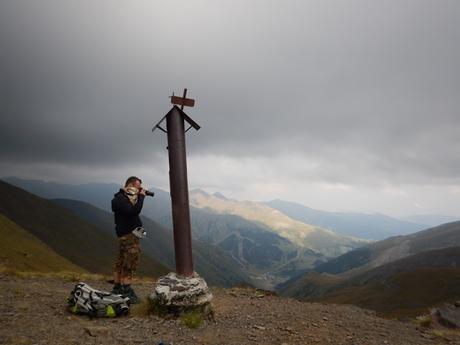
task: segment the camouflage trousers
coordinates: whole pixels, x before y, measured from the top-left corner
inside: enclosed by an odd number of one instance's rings
[[[119,252],[118,257],[114,266],[114,271],[122,277],[128,277],[132,279],[139,265],[140,257],[140,251],[139,238],[133,234],[129,233],[118,238],[119,242]]]

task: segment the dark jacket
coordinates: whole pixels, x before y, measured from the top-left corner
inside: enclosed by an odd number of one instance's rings
[[[132,204],[126,195],[124,190],[120,188],[120,191],[115,194],[111,202],[112,210],[114,213],[115,225],[116,225],[115,229],[118,237],[125,235],[133,231],[136,227],[143,226],[139,215],[142,209],[145,195],[139,194],[138,199],[135,205]]]

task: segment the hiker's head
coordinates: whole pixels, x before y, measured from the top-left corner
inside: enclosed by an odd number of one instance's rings
[[[141,189],[142,180],[139,178],[135,176],[132,176],[127,179],[125,184],[125,188],[129,187],[133,187],[139,189]]]

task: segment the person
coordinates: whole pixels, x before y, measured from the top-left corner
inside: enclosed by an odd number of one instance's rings
[[[131,304],[139,303],[139,299],[131,285],[135,272],[138,268],[140,255],[140,249],[139,238],[132,232],[135,228],[143,226],[139,215],[142,209],[146,192],[143,188],[141,179],[135,176],[132,176],[127,179],[124,187],[117,192],[111,202],[112,211],[114,212],[115,228],[119,243],[119,250],[118,257],[114,266],[114,285],[111,293],[119,294],[130,298]]]

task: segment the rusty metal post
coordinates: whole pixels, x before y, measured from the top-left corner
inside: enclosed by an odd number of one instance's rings
[[[176,272],[171,272],[157,280],[154,291],[149,298],[151,303],[160,307],[160,309],[176,315],[184,312],[195,311],[206,317],[213,317],[211,302],[213,296],[206,283],[193,269],[192,247],[189,200],[187,174],[185,133],[192,128],[198,131],[201,127],[183,111],[184,106],[193,107],[196,100],[186,98],[188,89],[184,89],[183,97],[171,96],[172,108],[151,130],[159,129],[167,134],[168,146],[171,204],[172,202],[172,214]],[[166,129],[160,125],[166,118]],[[185,129],[186,122],[189,127]]]
[[[184,119],[179,108],[175,107],[166,115],[166,120],[168,143],[168,151],[170,171],[170,190],[171,194],[174,243],[175,251],[176,273],[180,275],[187,276],[192,275],[193,271],[190,214],[187,174],[185,131]]]

